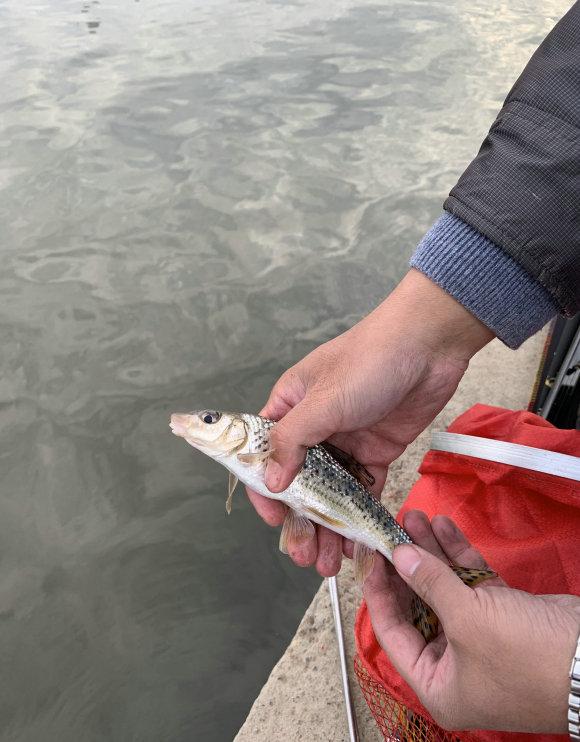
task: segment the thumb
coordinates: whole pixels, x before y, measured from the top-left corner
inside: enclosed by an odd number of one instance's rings
[[[332,417],[328,412],[328,403],[318,399],[315,395],[310,394],[289,411],[281,420],[276,423],[270,435],[270,445],[273,450],[273,454],[268,463],[265,476],[266,485],[271,492],[280,492],[288,487],[302,466],[306,455],[306,448],[317,444],[336,432]]]
[[[463,605],[473,596],[472,590],[463,583],[444,561],[415,545],[402,545],[395,548],[393,555],[393,563],[398,573],[411,589],[432,608],[444,625],[445,619],[450,617],[450,611],[457,614]]]

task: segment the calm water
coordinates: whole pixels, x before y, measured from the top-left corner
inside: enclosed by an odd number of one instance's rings
[[[229,520],[224,513],[226,473],[171,435],[166,424],[171,410],[204,406],[256,410],[280,372],[314,346],[350,325],[394,287],[417,240],[439,212],[441,200],[476,149],[511,82],[566,4],[552,0],[408,2],[178,0],[129,2],[7,0],[0,5],[0,253],[0,738],[25,742],[230,740],[320,582],[314,573],[297,569],[276,551],[277,534],[260,523],[240,492]]]

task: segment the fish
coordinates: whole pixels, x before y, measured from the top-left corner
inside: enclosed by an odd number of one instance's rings
[[[270,434],[276,422],[255,414],[224,412],[216,410],[201,410],[171,415],[170,426],[172,432],[200,451],[223,465],[229,472],[226,506],[227,514],[231,512],[234,492],[239,481],[263,496],[280,501],[289,507],[281,530],[279,548],[286,554],[291,544],[299,544],[314,534],[314,523],[324,526],[355,543],[353,557],[356,580],[362,584],[372,569],[376,551],[392,562],[393,551],[398,544],[413,544],[412,539],[384,505],[372,495],[368,488],[375,481],[364,467],[347,454],[325,442],[307,449],[304,465],[287,489],[279,493],[273,493],[265,486],[264,475],[268,459],[274,452],[270,445]],[[433,610],[414,594],[411,606],[411,620],[427,642],[438,634],[439,622]],[[486,579],[497,576],[492,570],[471,569],[450,565],[465,584],[473,587]]]

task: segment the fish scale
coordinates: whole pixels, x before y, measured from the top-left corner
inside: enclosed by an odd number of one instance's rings
[[[289,544],[296,544],[314,534],[311,521],[327,527],[354,542],[355,573],[362,582],[372,567],[375,550],[392,562],[392,552],[397,545],[413,543],[412,539],[382,503],[375,498],[363,484],[320,444],[308,449],[303,467],[286,490],[276,494],[267,489],[264,480],[265,467],[268,458],[273,452],[270,448],[270,433],[275,424],[273,420],[246,413],[231,413],[209,410],[187,413],[177,413],[171,416],[171,430],[193,446],[216,460],[229,470],[230,478],[226,508],[229,513],[233,492],[238,480],[263,496],[284,502],[289,508],[281,533],[280,548],[286,552]],[[415,594],[411,602],[411,621],[428,642],[438,634],[438,621],[433,611]],[[492,571],[452,567],[463,582],[472,587],[496,574]],[[347,459],[351,459],[346,453],[338,452]],[[352,459],[352,464],[362,468]]]
[[[387,559],[396,545],[412,542],[411,538],[399,524],[385,506],[379,501],[351,474],[338,464],[328,452],[319,445],[308,450],[304,466],[294,481],[298,487],[308,493],[306,499],[311,499],[323,506],[330,505],[334,512],[345,516],[345,522],[360,521],[365,524],[368,533],[368,546],[374,544],[377,549],[379,543],[386,552]]]

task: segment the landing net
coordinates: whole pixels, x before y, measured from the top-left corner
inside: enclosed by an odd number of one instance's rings
[[[361,690],[369,708],[385,740],[392,742],[458,742],[456,737],[433,722],[408,709],[393,697],[384,686],[372,678],[357,655],[354,662],[354,668]]]

